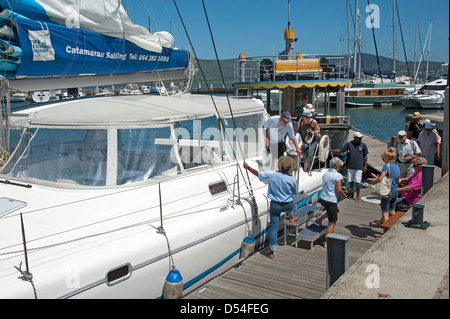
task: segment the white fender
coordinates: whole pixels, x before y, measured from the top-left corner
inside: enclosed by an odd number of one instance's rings
[[[319,161],[324,162],[328,159],[330,148],[330,140],[328,135],[323,135],[320,140],[319,147],[318,157]]]

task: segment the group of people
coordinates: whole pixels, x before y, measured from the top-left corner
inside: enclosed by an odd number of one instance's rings
[[[292,174],[300,163],[300,155],[304,153],[304,171],[312,170],[312,161],[317,143],[320,138],[320,128],[310,109],[312,106],[308,105],[297,119],[296,125],[292,124],[290,112],[282,112],[280,116],[272,116],[265,122],[264,127],[266,142],[269,146],[273,161],[272,170],[261,172],[244,163],[244,168],[248,170],[262,181],[269,183],[268,196],[271,201],[269,210],[270,216],[270,223],[268,227],[269,258],[274,258],[274,253],[277,249],[278,231],[281,213],[285,212],[291,223],[297,219],[293,214],[294,205],[293,197],[298,191],[297,180]],[[414,204],[420,199],[422,166],[430,162],[423,154],[419,145],[426,148],[427,139],[431,135],[430,123],[425,123],[425,131],[417,133],[413,126],[411,132],[399,131],[397,147],[390,147],[380,156],[385,163],[379,176],[367,181],[373,185],[383,180],[386,176],[392,178],[391,191],[387,197],[381,199],[381,219],[369,224],[374,227],[380,226],[394,214],[402,204],[408,207]],[[368,149],[366,144],[362,142],[363,135],[359,132],[354,132],[352,141],[346,143],[339,149],[332,149],[331,153],[348,152],[347,166],[348,172],[349,190],[344,185],[344,176],[340,173],[345,163],[339,158],[334,156],[330,161],[328,171],[323,175],[320,202],[326,211],[315,222],[321,226],[324,219],[328,217],[328,224],[327,233],[333,233],[338,217],[338,197],[353,198],[353,187],[356,186],[356,195],[355,202],[360,201],[360,190],[363,175],[367,170],[367,161]],[[407,134],[417,134],[417,143],[413,137],[408,138]],[[275,171],[275,160],[278,160],[278,171]],[[435,152],[439,158],[439,151],[437,147]],[[417,119],[416,112],[413,119]],[[283,155],[287,150],[287,156]]]
[[[368,179],[368,183],[375,184],[382,181],[385,176],[392,178],[391,190],[389,194],[386,198],[381,198],[381,219],[370,223],[370,226],[379,227],[399,210],[407,209],[417,202],[421,197],[422,171],[422,165],[434,165],[436,160],[440,159],[440,146],[441,138],[428,119],[421,122],[421,116],[420,112],[414,112],[412,121],[411,121],[407,132],[403,130],[399,131],[397,135],[398,141],[395,147],[391,147],[380,156],[385,163],[379,176],[372,179]],[[424,124],[423,129],[420,123]]]

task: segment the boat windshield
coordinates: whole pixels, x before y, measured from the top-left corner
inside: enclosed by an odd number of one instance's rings
[[[161,145],[154,142],[159,138],[170,139],[171,133],[170,127],[155,128],[112,130],[100,129],[62,129],[34,128],[25,130],[10,159],[0,172],[5,177],[14,178],[31,181],[41,181],[90,186],[106,186],[127,184],[147,180],[153,178],[161,178],[178,174],[180,170],[172,150],[172,145]]]
[[[130,184],[150,180],[159,180],[177,175],[200,166],[219,164],[257,156],[262,153],[264,142],[262,127],[264,123],[263,113],[235,117],[236,130],[232,119],[225,120],[220,124],[216,116],[200,119],[187,120],[168,124],[160,124],[156,127],[136,128],[78,129],[73,128],[67,129],[41,127],[37,128],[26,128],[8,162],[0,171],[2,178],[18,179],[30,182],[37,181],[87,186],[110,186]]]

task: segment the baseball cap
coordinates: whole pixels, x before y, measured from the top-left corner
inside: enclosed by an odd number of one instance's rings
[[[406,136],[407,135],[406,131],[402,130],[398,132],[398,136]]]
[[[427,123],[426,125],[425,123],[425,129],[433,129],[433,125],[431,123]]]
[[[354,137],[362,138],[364,136],[359,132],[354,132],[353,134],[353,138]]]

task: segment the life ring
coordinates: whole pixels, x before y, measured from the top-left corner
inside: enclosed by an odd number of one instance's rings
[[[318,157],[319,161],[324,162],[326,162],[328,158],[330,149],[330,140],[328,135],[323,135],[320,140],[319,146]]]

